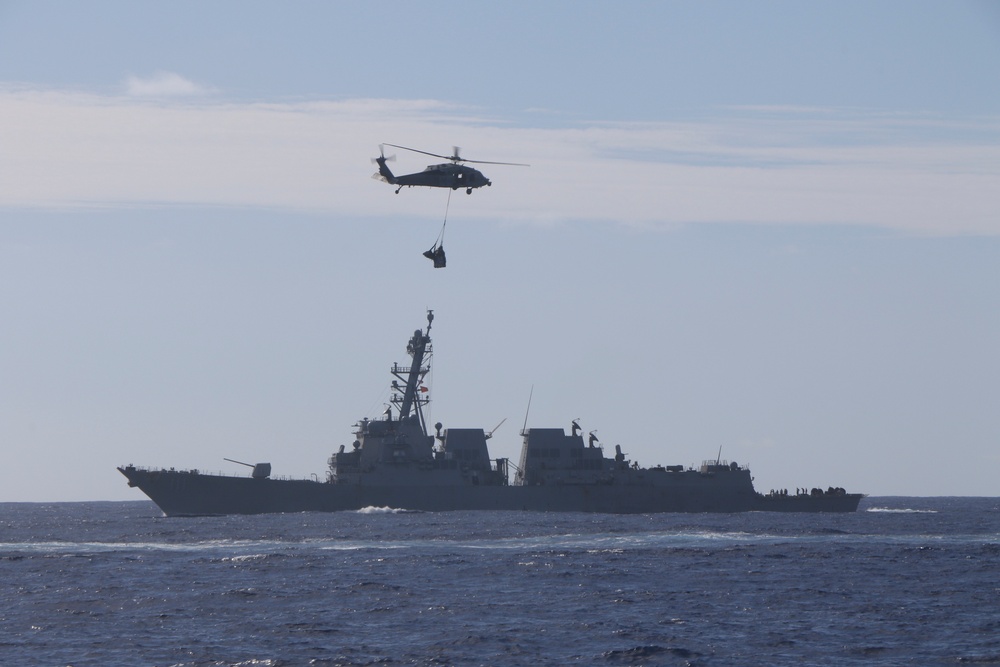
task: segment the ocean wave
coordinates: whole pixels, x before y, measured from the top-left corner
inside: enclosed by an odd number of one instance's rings
[[[429,537],[393,539],[321,538],[291,539],[217,539],[177,542],[151,541],[114,541],[104,542],[82,541],[53,541],[0,543],[0,555],[7,557],[25,556],[72,557],[118,553],[142,557],[146,554],[167,552],[199,554],[225,560],[248,561],[312,551],[355,551],[371,549],[392,550],[501,552],[566,550],[571,551],[621,553],[628,551],[663,548],[687,548],[728,546],[742,544],[769,544],[810,538],[803,536],[788,536],[730,531],[693,530],[622,533],[563,534],[493,538],[447,539]],[[369,508],[359,511],[368,514],[395,514],[409,511],[387,508]]]
[[[237,540],[208,540],[193,542],[68,542],[36,542],[2,543],[0,547],[7,556],[13,555],[74,557],[104,554],[175,552],[179,553],[220,552],[247,552],[238,556],[255,558],[267,556],[290,549],[298,548],[302,543],[273,540]]]
[[[865,510],[866,512],[877,513],[889,513],[912,514],[934,514],[938,513],[938,510],[928,509],[894,508],[876,507],[872,507]]]
[[[368,506],[355,511],[359,514],[412,514],[423,513],[419,510],[415,510],[386,507]]]

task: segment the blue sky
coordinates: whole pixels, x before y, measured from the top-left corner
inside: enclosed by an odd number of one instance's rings
[[[439,3],[144,3],[0,2],[0,437],[7,460],[0,471],[0,501],[136,499],[113,468],[121,463],[232,470],[222,459],[270,460],[277,474],[322,476],[327,455],[350,440],[353,421],[382,412],[391,361],[405,361],[405,340],[436,309],[433,419],[458,427],[504,425],[491,442],[494,455],[515,458],[528,392],[535,386],[529,426],[567,426],[573,417],[644,464],[695,464],[716,454],[752,465],[758,488],[837,485],[877,495],[996,495],[1000,472],[1000,292],[1000,8],[989,2],[651,3]],[[435,271],[421,254],[439,233],[448,194],[433,189],[401,192],[370,178],[381,141],[444,153],[457,144],[469,158],[530,163],[531,168],[488,167],[494,187],[452,197],[446,239],[449,268]],[[434,160],[398,150],[397,171],[417,171]]]

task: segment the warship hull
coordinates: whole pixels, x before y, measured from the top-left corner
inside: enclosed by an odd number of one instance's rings
[[[676,475],[679,479],[648,485],[568,484],[553,486],[431,486],[419,484],[386,487],[330,483],[310,480],[258,479],[171,470],[151,470],[132,467],[120,467],[131,486],[139,488],[168,516],[178,516],[347,511],[373,507],[432,512],[467,510],[613,513],[623,514],[678,512],[713,512],[730,513],[752,511],[806,512],[855,512],[863,494],[775,496],[756,493],[745,484],[703,476],[696,472],[658,473],[664,476]]]

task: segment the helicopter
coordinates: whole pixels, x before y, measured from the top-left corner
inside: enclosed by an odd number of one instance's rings
[[[424,186],[457,189],[465,187],[467,194],[471,194],[473,189],[492,185],[491,181],[478,170],[460,163],[491,164],[513,166],[531,166],[527,164],[470,160],[460,157],[460,147],[454,146],[452,155],[446,156],[393,144],[379,144],[380,156],[371,160],[380,167],[378,173],[374,174],[373,178],[398,186],[395,191],[396,195],[404,187]],[[427,166],[422,172],[395,176],[385,162],[394,160],[395,156],[385,157],[384,146],[389,146],[447,160],[451,162]]]

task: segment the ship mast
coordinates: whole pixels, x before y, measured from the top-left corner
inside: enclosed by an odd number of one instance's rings
[[[420,330],[415,331],[407,346],[407,351],[412,358],[412,365],[407,369],[394,364],[392,371],[395,376],[406,382],[401,399],[398,395],[393,396],[393,402],[399,404],[399,417],[401,421],[407,418],[415,408],[422,425],[423,417],[420,407],[428,401],[418,396],[423,375],[429,371],[429,366],[424,368],[424,360],[425,354],[431,352],[429,347],[431,339],[429,335],[434,317],[432,310],[428,310],[427,317],[428,325],[425,333]],[[394,382],[393,387],[398,389],[398,385]]]

